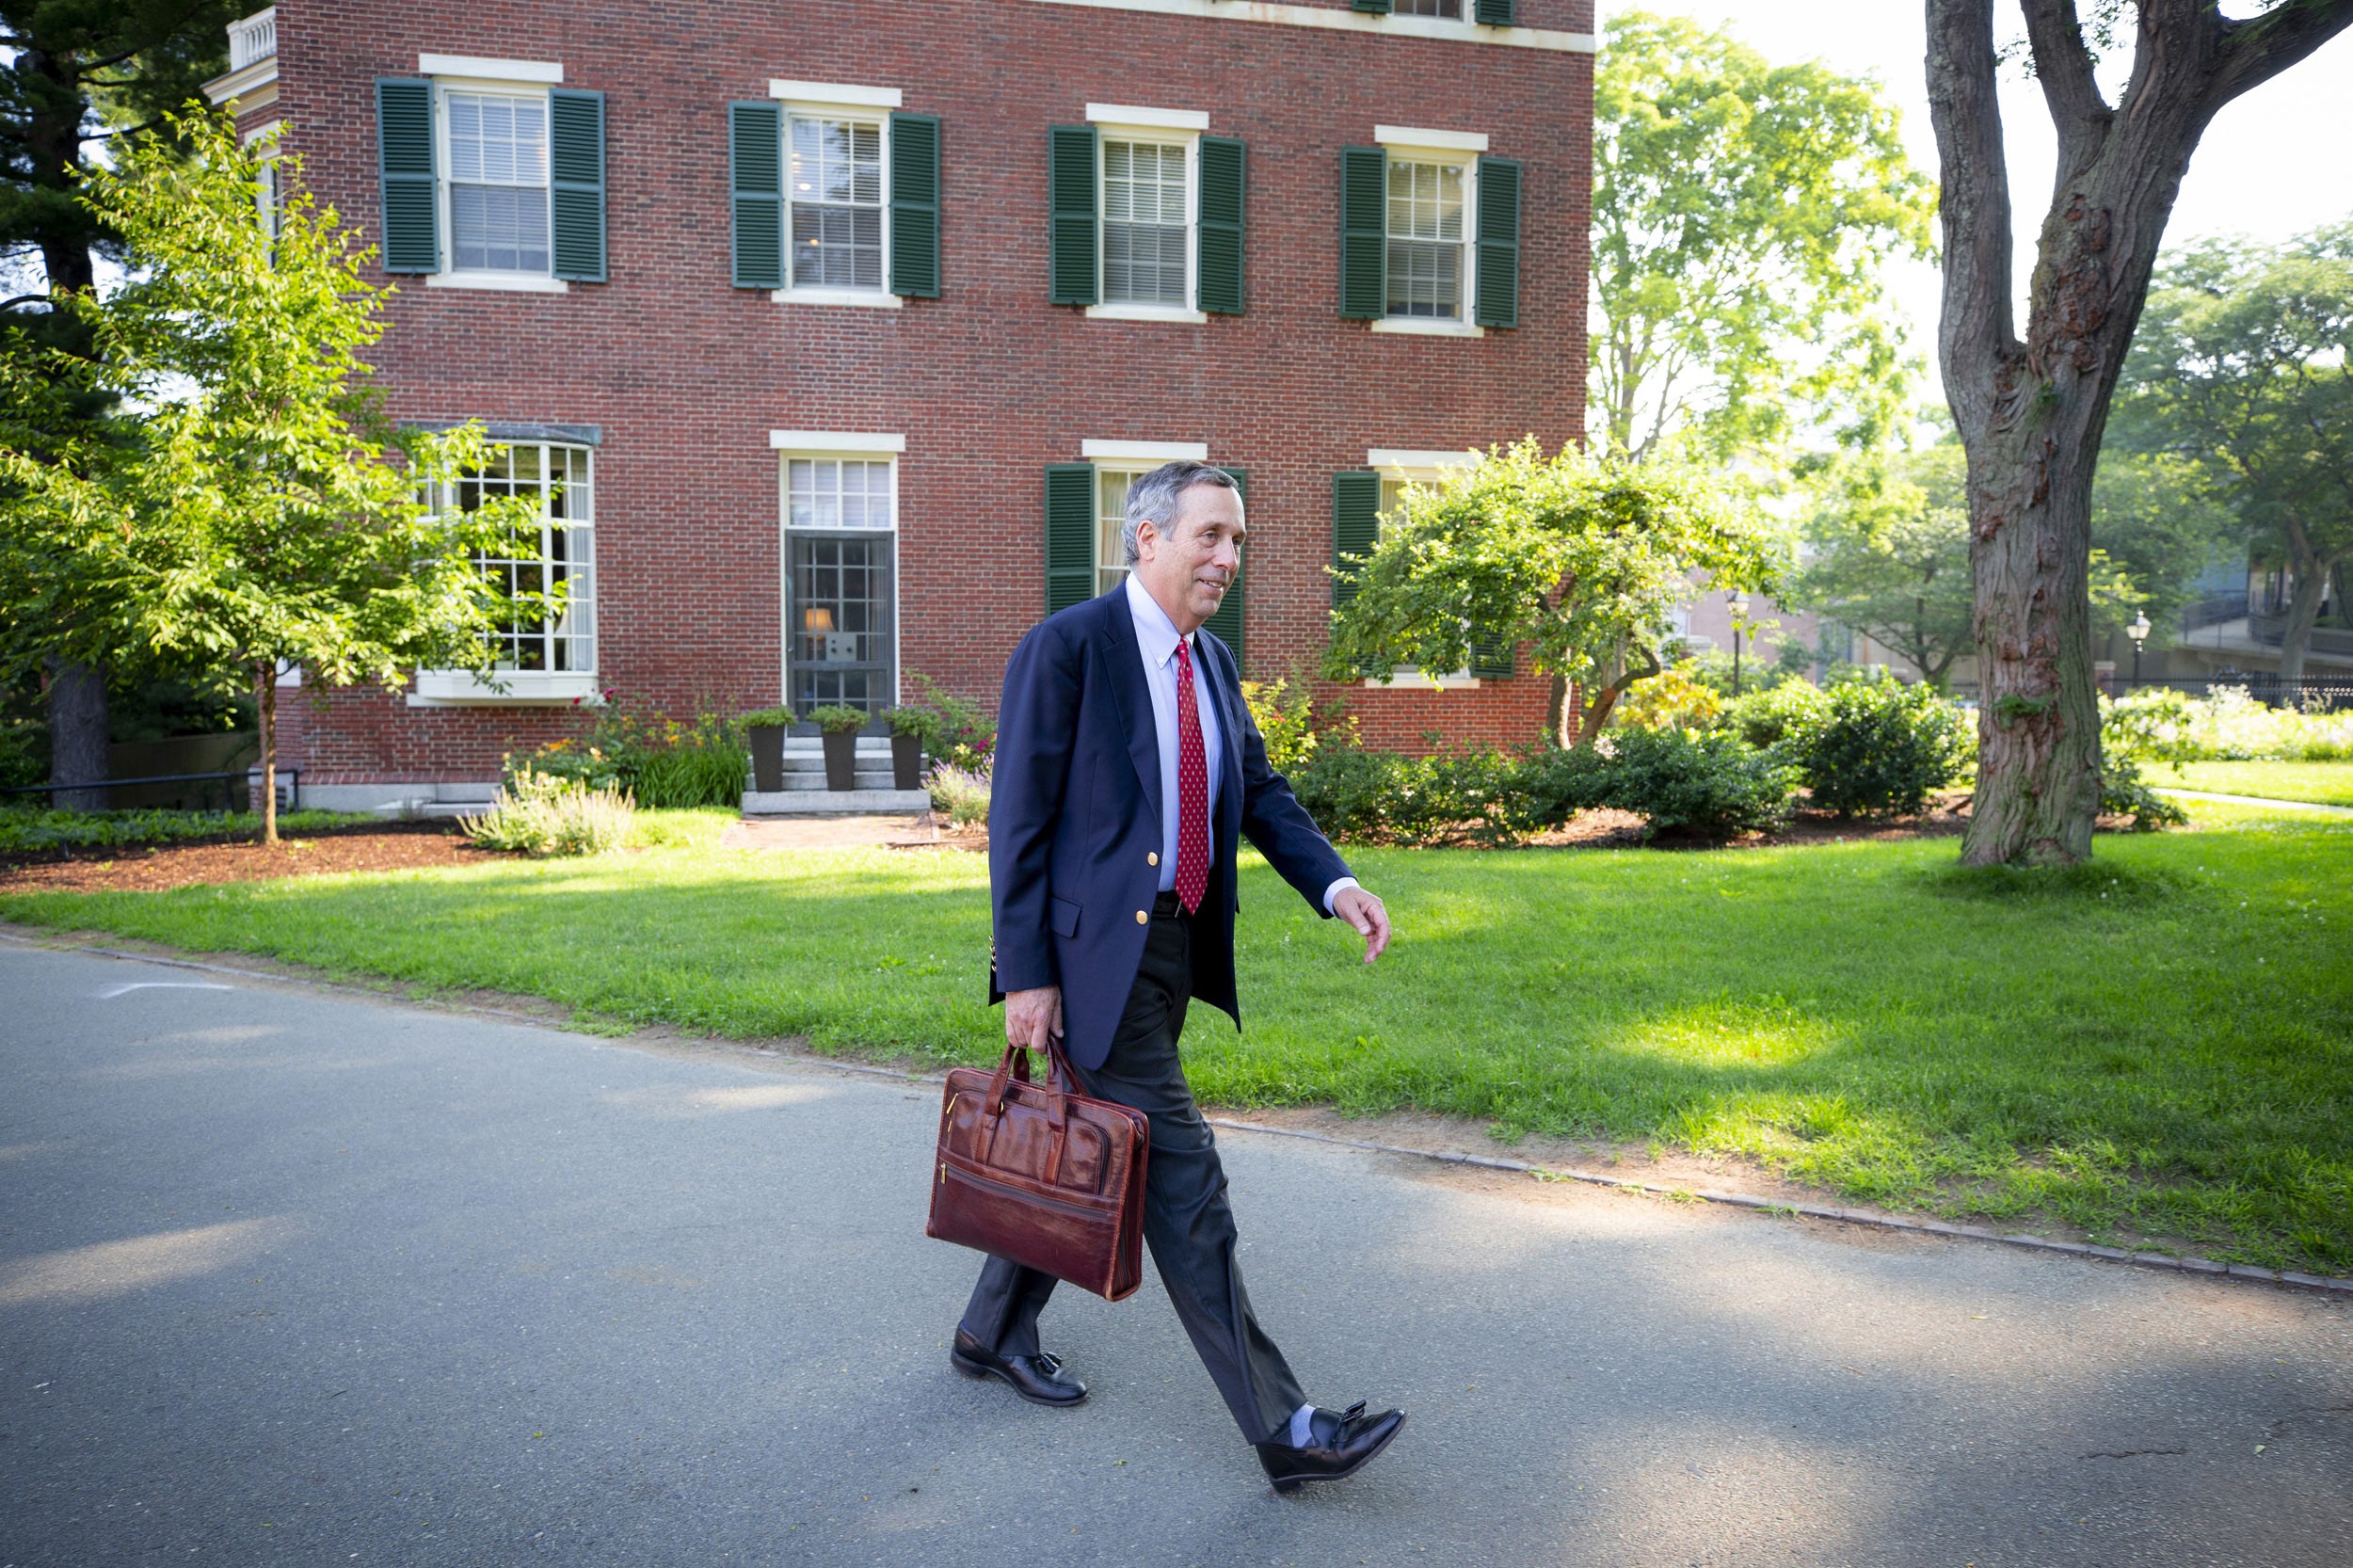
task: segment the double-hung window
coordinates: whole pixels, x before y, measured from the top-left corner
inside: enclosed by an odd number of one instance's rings
[[[771,434],[771,445],[779,452],[783,519],[783,664],[787,704],[800,716],[820,706],[847,706],[875,715],[897,700],[896,554],[897,453],[904,449],[903,436],[777,431]]]
[[[425,274],[430,286],[561,293],[573,281],[606,281],[604,100],[601,92],[567,88],[559,63],[419,56],[420,78],[382,78],[376,83],[382,204],[381,255],[387,272]]]
[[[791,288],[882,292],[885,275],[884,120],[796,111],[790,117]]]
[[[1152,139],[1140,135],[1105,136],[1100,143],[1103,229],[1100,295],[1105,304],[1189,308],[1193,231],[1191,139]]]
[[[1479,133],[1376,126],[1376,146],[1341,149],[1341,316],[1370,321],[1372,330],[1470,337],[1518,325],[1521,166],[1515,160],[1483,156],[1489,138]]]
[[[1246,148],[1238,138],[1207,135],[1209,115],[1199,111],[1088,104],[1086,124],[1049,126],[1048,297],[1055,303],[1086,307],[1087,316],[1104,319],[1206,323],[1211,314],[1240,314],[1245,311]]]
[[[589,447],[545,441],[513,441],[495,447],[484,467],[451,483],[440,503],[447,508],[473,512],[488,499],[521,498],[536,503],[540,520],[535,549],[478,563],[499,590],[509,596],[543,595],[560,601],[553,614],[520,614],[493,631],[490,664],[496,680],[487,683],[468,672],[422,672],[417,685],[420,698],[438,701],[567,702],[596,697],[598,655],[594,453]]]

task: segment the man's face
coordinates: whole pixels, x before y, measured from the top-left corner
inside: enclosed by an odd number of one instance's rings
[[[1177,514],[1167,537],[1161,537],[1156,525],[1145,521],[1138,530],[1139,560],[1134,571],[1140,583],[1169,616],[1181,633],[1189,634],[1218,609],[1239,572],[1241,549],[1245,536],[1242,503],[1235,489],[1212,484],[1194,484],[1180,493]]]

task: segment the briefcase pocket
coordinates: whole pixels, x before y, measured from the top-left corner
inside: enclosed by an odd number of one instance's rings
[[[1077,935],[1081,906],[1076,903],[1059,898],[1049,898],[1049,925],[1054,933],[1065,938],[1074,938]]]

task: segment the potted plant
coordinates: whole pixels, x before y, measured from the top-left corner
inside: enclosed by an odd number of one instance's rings
[[[758,792],[776,792],[784,790],[782,760],[783,743],[787,728],[795,719],[790,709],[772,708],[744,713],[740,720],[745,730],[752,761],[753,788]]]
[[[935,749],[940,715],[929,707],[915,705],[889,708],[881,716],[892,734],[893,788],[903,791],[921,789],[921,764],[924,752]]]
[[[817,725],[821,730],[827,789],[836,792],[855,790],[855,751],[857,733],[868,723],[868,715],[862,710],[838,705],[815,707],[805,715],[807,721]]]

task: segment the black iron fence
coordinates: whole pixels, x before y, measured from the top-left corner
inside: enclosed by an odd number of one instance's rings
[[[216,781],[219,786],[220,810],[237,809],[235,785],[248,783],[256,771],[242,768],[219,772],[195,773],[85,781],[77,783],[30,785],[0,789],[0,796],[37,794],[51,796],[71,792],[110,791],[116,788]],[[300,768],[278,768],[281,808],[289,810],[298,809]],[[200,809],[211,790],[199,792]]]

